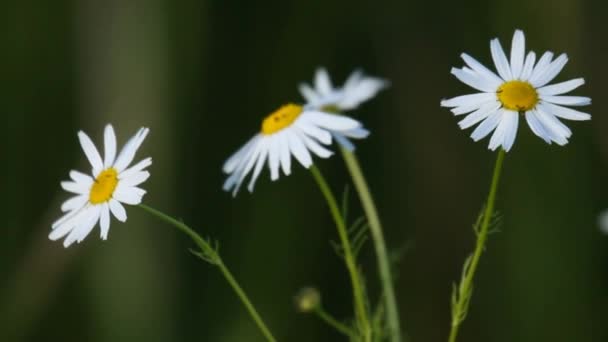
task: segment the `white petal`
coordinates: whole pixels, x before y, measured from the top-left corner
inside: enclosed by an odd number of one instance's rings
[[[261,136],[260,134],[256,134],[255,136],[250,139],[247,143],[236,152],[229,157],[224,164],[222,169],[224,173],[232,173],[237,167],[245,156],[250,154],[251,150],[256,146]]]
[[[525,52],[525,36],[521,30],[516,30],[513,37],[511,48],[510,64],[511,68],[512,74],[513,79],[519,79],[523,68]]]
[[[270,138],[268,141],[268,143],[265,148],[261,151],[260,155],[257,160],[252,176],[249,183],[248,188],[249,192],[253,192],[255,184],[256,181],[260,174],[263,167],[266,162],[267,157],[270,149],[270,145],[274,139]]]
[[[280,146],[281,140],[276,134],[274,138],[270,141],[268,157],[268,162],[271,176],[271,180],[274,181],[279,178],[279,174]]]
[[[363,139],[368,137],[370,133],[367,129],[361,127],[350,130],[344,131],[339,132],[343,135],[347,137],[359,139]]]
[[[94,179],[88,175],[85,174],[75,170],[71,170],[69,174],[71,179],[75,182],[83,185],[88,187],[89,186],[93,184]]]
[[[478,141],[486,137],[489,133],[493,131],[499,123],[502,116],[502,111],[497,111],[488,117],[472,132],[471,137],[474,141]]]
[[[502,119],[507,121],[505,130],[504,134],[504,138],[503,147],[506,152],[509,152],[513,145],[517,134],[519,122],[519,113],[514,111],[505,111],[506,118]]]
[[[559,144],[559,145],[563,145],[567,143],[567,139],[571,136],[571,130],[560,122],[556,117],[549,113],[543,112],[538,106],[536,112],[538,118],[547,130],[551,136],[552,140]]]
[[[528,82],[531,82],[532,78],[536,79],[537,78],[546,71],[546,69],[549,65],[550,64],[553,57],[553,53],[551,52],[545,52],[541,57],[536,65],[533,69],[531,76],[528,78]]]
[[[468,115],[462,120],[458,124],[461,129],[466,129],[478,123],[486,118],[498,110],[501,106],[501,104],[497,102],[493,102],[495,103],[490,103],[483,106],[474,112]]]
[[[549,112],[558,117],[569,120],[580,121],[591,120],[591,115],[587,113],[582,112],[569,108],[549,103],[550,102],[543,102],[538,105],[546,112]]]
[[[78,132],[78,137],[82,148],[88,160],[92,167],[92,172],[95,177],[99,174],[103,168],[103,165],[100,154],[89,137],[82,131]]]
[[[506,56],[498,39],[492,39],[491,42],[491,51],[492,57],[498,72],[500,76],[503,80],[508,81],[513,79],[510,67]]]
[[[300,164],[306,168],[309,168],[312,164],[312,159],[308,151],[304,145],[295,132],[290,131],[286,131],[286,135],[289,145],[289,150],[300,163]]]
[[[232,189],[232,195],[236,196],[244,179],[254,166],[256,162],[262,151],[267,148],[268,138],[264,137],[259,139],[259,140],[251,152],[246,156],[242,159],[242,163],[238,166],[233,175],[226,180],[223,187],[226,192]]]
[[[334,154],[332,152],[318,144],[317,142],[310,138],[306,136],[307,135],[300,131],[297,131],[297,133],[300,138],[304,143],[307,148],[308,149],[317,155],[322,158],[327,158]]]
[[[113,166],[116,170],[116,171],[120,173],[127,168],[132,161],[137,151],[143,142],[149,132],[149,128],[141,128],[125,145],[118,156]]]
[[[100,235],[101,239],[106,240],[108,235],[110,224],[110,210],[109,205],[108,203],[104,203],[103,202],[102,207],[100,214]]]
[[[105,128],[104,133],[104,168],[108,168],[112,166],[115,160],[116,154],[116,138],[114,130],[112,125],[108,124]]]
[[[382,79],[370,77],[360,78],[355,81],[352,74],[351,76],[343,88],[343,94],[342,99],[338,101],[337,106],[342,110],[351,110],[357,108],[362,103],[374,97],[381,90],[388,86],[388,82]]]
[[[75,210],[69,212],[65,214],[57,220],[52,224],[52,228],[53,230],[58,228],[63,225],[69,222],[73,222],[74,220],[78,220],[83,214],[87,207],[85,205],[85,207]]]
[[[543,126],[546,132],[552,141],[556,142],[558,145],[562,146],[568,143],[567,136],[565,136],[563,131],[557,126],[553,123],[547,114],[535,110],[533,112],[535,116]]]
[[[136,186],[144,182],[150,177],[150,173],[147,171],[141,171],[120,180],[120,184],[127,186]]]
[[[527,123],[534,134],[543,139],[546,143],[551,144],[551,139],[550,135],[544,126],[536,116],[535,112],[531,111],[527,111],[525,114]]]
[[[133,166],[123,171],[119,174],[118,175],[118,179],[123,179],[128,178],[135,174],[140,172],[152,164],[152,159],[153,158],[149,157],[142,160]]]
[[[520,79],[524,81],[527,81],[530,77],[534,68],[534,64],[536,60],[536,54],[533,52],[529,52],[525,60],[525,61],[522,72],[521,71]]]
[[[540,98],[542,101],[560,105],[575,106],[583,106],[591,104],[591,100],[589,97],[573,96],[559,96],[541,95]]]
[[[294,124],[294,125],[300,129],[308,135],[315,138],[324,144],[328,145],[331,144],[331,134],[326,130],[321,129],[312,123],[308,120],[300,120]]]
[[[141,203],[142,197],[145,193],[145,191],[139,188],[126,186],[122,186],[122,184],[119,184],[112,195],[112,198],[120,202],[127,204],[133,205],[137,205]]]
[[[484,92],[491,92],[496,91],[497,87],[496,88],[496,83],[487,81],[485,78],[480,77],[472,71],[458,69],[453,67],[450,72],[455,76],[462,82],[470,86],[471,87]]]
[[[484,66],[475,59],[467,54],[462,52],[461,57],[469,67],[470,67],[476,72],[485,78],[487,81],[492,82],[495,87],[495,89],[499,87],[503,80],[499,78],[496,74]]]
[[[49,239],[54,241],[62,238],[69,233],[76,227],[86,221],[90,217],[91,213],[91,206],[88,206],[80,210],[73,211],[65,215],[60,219],[53,224],[53,229],[49,235]]]
[[[88,195],[91,186],[83,183],[77,183],[69,181],[64,181],[60,183],[62,188],[66,191],[81,195]]]
[[[466,107],[480,106],[485,103],[496,100],[496,93],[478,93],[472,94],[458,96],[453,98],[441,101],[441,106],[446,107],[455,107],[468,106]],[[480,107],[478,107],[471,110],[474,110]]]
[[[542,87],[554,79],[567,63],[568,59],[566,53],[559,56],[545,68],[544,72],[539,72],[538,75],[534,75],[530,78],[529,82],[536,88]]]
[[[280,157],[281,167],[285,176],[290,175],[291,171],[291,157],[288,140],[287,136],[285,132],[280,132],[277,136],[278,143],[280,151]]]
[[[318,95],[309,85],[305,83],[301,83],[299,86],[299,91],[302,96],[304,98],[306,102],[318,102],[320,99]]]
[[[100,214],[101,206],[91,206],[90,213],[86,220],[85,219],[71,231],[64,241],[63,245],[67,248],[74,242],[80,242],[84,240],[96,225],[99,219]]]
[[[571,91],[577,88],[585,83],[584,78],[578,78],[567,81],[547,86],[537,89],[538,95],[560,95]]]
[[[333,88],[326,69],[322,68],[320,68],[316,70],[315,77],[315,85],[316,91],[322,95],[328,95],[332,92]]]
[[[80,195],[72,197],[64,202],[61,207],[61,211],[64,212],[80,209],[85,206],[88,200],[88,196],[84,195]]]
[[[500,121],[493,133],[489,142],[488,148],[494,152],[499,146],[503,145],[505,138],[506,131],[508,127],[508,117],[505,112],[501,110],[502,114]]]
[[[355,147],[353,143],[348,139],[342,135],[335,132],[334,131],[333,136],[337,143],[347,150],[351,152],[355,150]]]
[[[127,218],[126,210],[125,209],[121,203],[114,199],[110,199],[109,204],[110,209],[113,215],[121,222],[126,222]]]
[[[315,111],[303,112],[300,117],[308,121],[317,126],[330,130],[348,130],[356,128],[362,125],[357,121],[348,117],[335,115],[322,112]]]

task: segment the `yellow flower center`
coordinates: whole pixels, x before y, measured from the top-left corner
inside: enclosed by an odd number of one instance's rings
[[[540,99],[535,89],[529,82],[517,81],[510,81],[503,84],[497,89],[497,95],[504,108],[520,112],[524,112],[534,108]]]
[[[113,168],[109,168],[101,172],[95,180],[90,190],[89,202],[93,204],[98,204],[107,202],[111,198],[116,187],[118,183],[118,175],[117,171]]]
[[[261,132],[266,135],[270,135],[275,133],[291,125],[299,116],[302,112],[302,107],[294,104],[286,104],[265,118],[262,123]]]

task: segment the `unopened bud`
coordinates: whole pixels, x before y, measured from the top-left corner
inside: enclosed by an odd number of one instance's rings
[[[299,312],[307,313],[313,311],[320,306],[321,302],[321,296],[318,290],[311,287],[307,287],[300,290],[295,297],[295,301],[296,307]]]

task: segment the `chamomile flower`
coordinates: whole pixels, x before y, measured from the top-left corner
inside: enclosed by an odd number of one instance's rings
[[[291,171],[291,155],[303,166],[308,169],[313,163],[311,153],[322,158],[329,158],[333,153],[322,145],[330,145],[332,141],[332,134],[337,133],[352,138],[361,138],[367,136],[368,131],[363,128],[361,123],[348,117],[331,114],[316,110],[310,110],[295,104],[287,104],[272,113],[263,120],[260,132],[252,137],[245,145],[228,158],[223,166],[223,170],[228,176],[223,186],[224,191],[231,191],[235,197],[246,176],[253,171],[248,187],[249,192],[253,191],[255,183],[260,174],[265,163],[268,162],[271,180],[278,180],[281,168],[285,175],[289,175]]]
[[[106,125],[104,133],[104,150],[105,154],[103,159],[90,138],[82,130],[77,134],[82,148],[88,160],[92,167],[91,176],[74,170],[70,172],[71,181],[61,182],[61,188],[76,195],[64,202],[60,209],[67,213],[54,223],[49,238],[54,241],[65,237],[63,245],[68,248],[73,242],[82,242],[99,222],[101,230],[100,236],[103,240],[107,240],[110,224],[110,213],[120,221],[125,222],[128,216],[122,204],[136,205],[140,203],[146,191],[137,186],[149,179],[150,173],[144,169],[152,164],[152,158],[145,158],[133,166],[129,167],[134,158],[137,151],[149,132],[149,128],[141,128],[125,145],[120,153],[116,157],[116,138],[112,125]]]
[[[381,90],[385,89],[389,85],[388,81],[378,78],[366,76],[359,70],[352,72],[342,87],[333,87],[327,71],[324,67],[316,70],[313,86],[302,82],[299,86],[299,91],[306,101],[305,108],[310,109],[341,113],[342,112],[355,109],[362,103],[372,98]],[[333,133],[334,137],[339,144],[349,150],[354,150],[354,145],[344,135],[337,133]]]
[[[441,106],[450,107],[455,116],[467,114],[458,124],[463,130],[480,123],[470,136],[476,141],[481,140],[493,131],[489,144],[489,149],[494,150],[500,146],[507,152],[511,149],[517,133],[520,116],[524,116],[533,133],[548,143],[554,142],[564,146],[573,132],[558,119],[577,120],[590,120],[591,115],[564,106],[582,106],[591,104],[591,99],[587,97],[563,95],[584,84],[584,78],[579,78],[554,84],[548,85],[559,73],[568,61],[566,54],[562,54],[553,60],[553,52],[545,52],[536,63],[536,53],[530,51],[526,56],[524,32],[516,30],[513,37],[509,61],[497,39],[493,39],[490,44],[492,56],[498,75],[464,52],[461,56],[466,65],[460,69],[454,68],[450,72],[464,83],[482,92],[465,95],[441,101]]]
[[[330,79],[327,70],[323,68],[318,68],[315,74],[314,87],[302,82],[299,86],[299,91],[306,101],[308,106],[319,109],[328,107],[341,112],[355,109],[362,103],[374,97],[380,91],[388,86],[388,81],[378,78],[366,76],[359,70],[352,72],[342,87],[333,87]]]

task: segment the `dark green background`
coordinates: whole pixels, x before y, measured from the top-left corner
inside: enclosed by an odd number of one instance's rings
[[[575,93],[593,97],[592,122],[568,123],[575,133],[566,147],[549,146],[533,135],[523,121],[514,147],[507,157],[497,205],[503,216],[502,233],[493,235],[480,266],[471,312],[463,327],[460,341],[607,341],[608,238],[597,231],[596,216],[608,203],[605,85],[608,78],[606,28],[607,5],[603,1],[549,0],[448,1],[288,1],[164,0],[136,1],[3,1],[0,7],[0,216],[0,341],[262,341],[261,336],[217,270],[187,253],[191,243],[172,228],[152,218],[138,208],[128,208],[128,223],[113,221],[108,242],[100,241],[97,228],[83,244],[67,249],[47,239],[51,222],[60,215],[59,204],[69,196],[58,186],[72,168],[88,170],[75,133],[82,128],[100,145],[104,123],[114,123],[121,144],[142,125],[152,128],[139,156],[154,156],[145,202],[184,219],[201,233],[221,241],[221,253],[280,341],[342,341],[341,337],[313,317],[296,313],[291,299],[300,287],[311,284],[321,289],[327,310],[346,318],[350,311],[350,289],[346,271],[328,243],[337,236],[322,198],[307,170],[296,166],[292,175],[272,184],[265,170],[253,195],[243,191],[235,200],[221,190],[223,161],[258,129],[262,118],[282,104],[301,100],[295,85],[311,80],[316,66],[326,66],[339,83],[356,67],[391,80],[392,87],[354,113],[373,132],[369,139],[358,143],[358,151],[385,223],[388,245],[396,251],[405,247],[396,287],[403,324],[412,341],[445,341],[448,332],[450,284],[460,276],[461,263],[473,247],[472,224],[486,196],[494,155],[486,150],[487,140],[476,144],[456,125],[457,119],[439,105],[440,99],[472,91],[449,74],[450,67],[463,65],[458,55],[465,51],[490,65],[489,40],[498,36],[507,48],[516,27],[526,31],[527,47],[537,51],[567,52],[571,61],[557,80],[583,76],[588,83]],[[316,160],[338,193],[348,181],[341,159]],[[374,300],[379,287],[371,243],[361,256]]]

